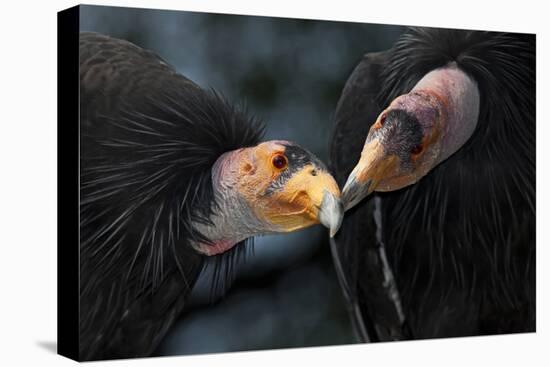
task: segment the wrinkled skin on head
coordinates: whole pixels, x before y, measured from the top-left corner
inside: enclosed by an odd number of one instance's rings
[[[410,93],[397,97],[378,117],[370,129],[358,163],[348,178],[343,190],[343,202],[346,209],[353,207],[373,191],[394,191],[413,184],[430,172],[433,168],[460,149],[473,133],[477,124],[479,109],[479,93],[476,82],[453,64],[432,71],[419,81]]]
[[[329,228],[331,236],[335,234],[341,223],[343,215],[343,208],[340,202],[340,191],[334,179],[328,172],[324,164],[310,152],[292,143],[285,141],[268,141],[255,146],[226,153],[218,161],[213,169],[213,182],[217,198],[218,207],[214,224],[201,231],[215,243],[222,244],[216,253],[223,252],[236,243],[248,237],[259,234],[291,232],[320,223]]]

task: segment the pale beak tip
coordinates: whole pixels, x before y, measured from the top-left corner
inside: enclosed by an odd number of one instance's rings
[[[371,187],[372,181],[370,180],[365,184],[360,184],[357,180],[355,175],[352,171],[342,191],[342,200],[345,211],[349,210],[360,202],[364,198],[372,192]]]
[[[323,225],[329,229],[329,234],[331,238],[335,236],[339,229],[342,223],[344,214],[344,209],[340,199],[333,194],[327,191],[325,191],[322,202],[319,212],[319,220]]]

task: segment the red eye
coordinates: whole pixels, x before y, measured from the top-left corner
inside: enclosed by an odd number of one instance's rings
[[[417,155],[421,153],[423,149],[423,146],[420,144],[416,146],[411,150],[411,152],[413,155]]]
[[[285,156],[282,154],[276,154],[272,159],[272,165],[278,169],[285,169],[288,163],[286,156]]]
[[[380,124],[381,125],[383,126],[384,125],[386,121],[386,117],[387,117],[385,113],[381,115],[379,120]]]

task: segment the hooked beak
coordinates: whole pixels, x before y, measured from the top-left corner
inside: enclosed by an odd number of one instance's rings
[[[366,197],[373,191],[372,186],[372,181],[370,180],[365,183],[359,183],[355,172],[352,172],[348,178],[344,187],[342,194],[342,199],[345,211],[350,209],[359,203],[362,199]]]
[[[268,221],[277,226],[277,232],[289,232],[304,228],[320,223],[329,229],[331,237],[335,235],[342,223],[344,211],[340,199],[341,195],[340,190],[332,175],[324,170],[308,165],[294,174],[286,183],[282,189],[269,197],[269,201],[264,207],[264,215]],[[312,171],[317,171],[313,175]]]
[[[325,189],[320,209],[319,207],[318,218],[321,224],[328,228],[330,237],[334,237],[340,227],[342,223],[344,213],[344,209],[340,199],[330,192]]]
[[[397,166],[398,160],[396,156],[387,154],[381,143],[376,138],[365,145],[358,163],[349,176],[342,192],[342,200],[345,210],[349,210],[357,204],[371,193],[376,190],[381,180],[391,175]]]

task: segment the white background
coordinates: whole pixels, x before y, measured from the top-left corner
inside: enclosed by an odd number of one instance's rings
[[[0,366],[24,365],[29,366],[70,365],[76,363],[54,354],[56,337],[56,74],[56,12],[77,3],[70,1],[43,1],[34,3],[13,0],[2,2],[0,14],[0,94]],[[548,277],[550,264],[549,251],[545,249],[548,238],[548,165],[549,139],[548,104],[549,35],[550,11],[544,8],[544,1],[474,1],[456,0],[452,2],[411,0],[361,1],[333,1],[326,5],[319,2],[277,1],[270,2],[237,0],[225,1],[131,1],[87,2],[97,4],[308,18],[514,31],[537,33],[537,330],[537,334],[470,338],[287,350],[274,352],[252,352],[186,357],[174,357],[94,363],[89,364],[155,366],[182,365],[217,366],[344,365],[383,366],[417,364],[440,366],[511,366],[550,365]]]

